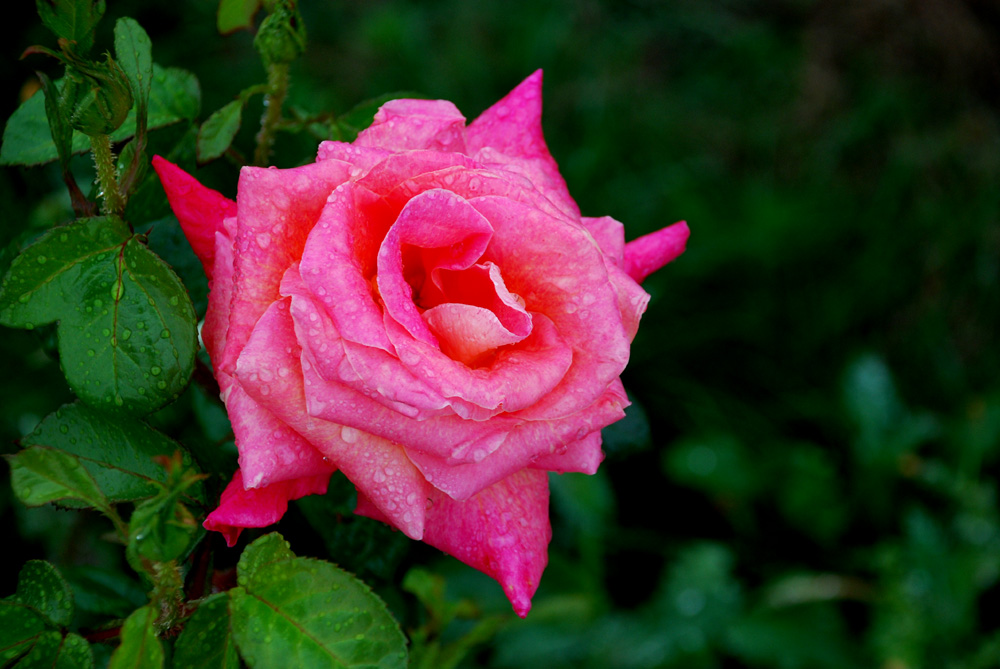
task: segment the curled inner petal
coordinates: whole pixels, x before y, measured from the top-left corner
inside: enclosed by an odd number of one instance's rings
[[[407,203],[385,237],[378,254],[377,286],[387,313],[414,337],[429,344],[437,344],[435,338],[421,317],[414,300],[412,282],[423,285],[426,276],[437,269],[466,269],[482,256],[494,232],[485,218],[474,209],[462,198],[448,191],[434,189],[416,196]]]
[[[462,271],[432,270],[432,281],[424,283],[424,289],[418,293],[418,305],[430,307],[422,316],[438,339],[443,352],[453,358],[474,367],[489,363],[488,353],[502,346],[519,342],[531,334],[532,316],[525,310],[522,298],[507,290],[498,267],[491,261]]]

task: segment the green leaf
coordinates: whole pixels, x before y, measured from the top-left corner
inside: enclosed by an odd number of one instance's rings
[[[49,131],[43,95],[34,95],[22,104],[7,121],[0,150],[0,165],[38,165],[57,159],[58,154]],[[176,123],[182,120],[192,120],[198,115],[200,108],[200,87],[194,74],[178,68],[163,68],[154,63],[148,110],[148,129],[153,129]],[[134,107],[121,126],[110,136],[116,143],[133,136],[136,128]],[[72,153],[79,153],[90,149],[89,138],[81,132],[73,132]],[[57,88],[62,91],[66,79],[55,82]]]
[[[213,113],[201,126],[198,133],[197,146],[197,155],[199,163],[204,163],[219,157],[228,149],[239,130],[243,105],[241,100],[234,100]]]
[[[80,403],[73,403],[62,407],[45,418],[21,443],[25,446],[41,445],[53,447],[74,455],[95,480],[106,497],[112,502],[134,501],[155,496],[162,489],[158,484],[168,480],[166,469],[152,460],[159,456],[169,456],[178,451],[183,453],[185,466],[194,466],[191,457],[176,442],[138,420],[123,416],[110,416]],[[200,487],[192,490],[192,497],[200,501],[203,497]]]
[[[197,338],[194,310],[181,282],[172,271],[115,217],[94,217],[50,230],[15,259],[0,289],[0,322],[8,326],[30,328],[59,319],[58,341],[61,363],[69,385],[80,398],[94,406],[148,413],[177,398],[186,384],[193,369]]]
[[[133,18],[124,17],[117,20],[114,31],[116,60],[128,78],[134,98],[141,112],[148,102],[150,96],[151,84],[153,77],[153,68],[151,52],[151,43],[147,33]]]
[[[45,0],[36,0],[37,11],[44,25],[50,29],[56,36],[76,43],[75,52],[80,55],[86,55],[93,44],[94,29],[105,12],[105,0]]]
[[[15,601],[31,609],[53,626],[66,628],[71,623],[74,610],[72,593],[67,583],[55,568],[47,562],[39,560],[30,560],[20,570]]]
[[[121,633],[121,643],[112,655],[107,669],[157,669],[164,667],[164,651],[161,641],[157,638],[154,625],[157,618],[157,610],[151,604],[137,610],[125,621]]]
[[[157,562],[166,562],[182,557],[203,529],[190,512],[178,499],[184,489],[172,490],[138,505],[130,518],[129,535],[136,553]]]
[[[42,634],[47,630],[47,626],[43,618],[24,606],[9,599],[0,601],[0,666],[5,666],[13,660],[28,652]]]
[[[27,506],[37,506],[51,502],[68,500],[106,512],[111,512],[110,505],[87,470],[80,466],[79,460],[74,456],[55,449],[41,446],[32,446],[16,454],[5,456],[11,468],[12,486],[16,496]]]
[[[233,635],[242,656],[251,667],[301,666],[306,667],[406,667],[407,657],[404,637],[383,603],[367,586],[334,565],[320,560],[294,557],[281,535],[269,534],[247,547],[237,568],[239,586],[230,591]]]
[[[47,75],[39,71],[38,75],[41,82],[44,99],[44,105],[51,137],[57,150],[58,159],[63,166],[67,166],[72,153],[72,146],[73,130],[62,108],[60,91]]]
[[[213,596],[203,601],[196,611],[186,623],[174,646],[173,666],[189,669],[238,669],[241,665],[230,629],[229,594],[224,592]]]
[[[91,669],[94,665],[93,655],[89,643],[81,636],[71,633],[64,636],[60,633],[55,631],[49,631],[40,635],[37,641],[28,653],[15,665],[13,669]]]
[[[217,28],[220,34],[228,34],[241,29],[251,29],[253,25],[253,19],[261,4],[261,0],[220,0],[217,18]]]

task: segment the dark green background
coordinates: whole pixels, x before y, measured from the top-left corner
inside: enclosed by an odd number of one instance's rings
[[[693,230],[686,254],[644,284],[653,296],[623,380],[636,403],[630,417],[606,434],[607,458],[598,476],[554,478],[552,559],[528,621],[509,624],[467,666],[710,667],[990,667],[1000,665],[1000,525],[996,480],[1000,447],[1000,285],[1000,6],[987,0],[679,1],[344,2],[301,0],[311,45],[293,69],[292,104],[309,112],[344,111],[361,100],[398,89],[451,100],[471,119],[538,67],[545,69],[544,133],[583,214],[623,220],[629,239],[684,218]],[[210,1],[111,1],[96,44],[109,48],[114,18],[133,15],[151,34],[156,62],[195,71],[203,88],[202,119],[264,76],[247,32],[219,38]],[[60,373],[37,334],[4,330],[0,430],[7,449],[68,395]],[[18,557],[43,556],[62,564],[114,562],[89,525],[67,512],[22,510],[4,494],[3,527],[20,535]],[[470,596],[486,610],[505,609],[497,585],[435,552],[387,536],[388,558],[367,574],[407,626],[417,619],[413,601],[391,594],[408,564],[426,564],[447,575],[452,596]],[[0,171],[0,242],[23,239],[68,215],[57,172],[36,168]],[[23,48],[52,38],[27,12],[3,26],[0,113],[8,116],[41,57],[16,62]],[[299,554],[323,549],[306,522],[342,522],[302,504],[283,529]],[[312,158],[315,141],[281,134],[275,163],[285,167]],[[199,175],[229,195],[235,195],[235,168],[220,160]],[[247,111],[237,145],[249,155],[260,98]],[[161,421],[176,431],[183,407]],[[331,559],[349,563],[333,544]]]

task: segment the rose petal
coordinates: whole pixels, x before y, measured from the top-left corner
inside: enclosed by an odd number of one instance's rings
[[[567,467],[564,471],[576,471],[578,467],[595,467],[600,460],[600,436],[596,438],[596,455],[593,451],[594,441],[582,443],[589,435],[625,416],[623,408],[629,404],[619,383],[608,389],[599,400],[585,410],[571,416],[551,421],[526,421],[519,424],[507,434],[505,440],[488,450],[478,445],[463,451],[456,450],[456,455],[466,456],[466,462],[443,458],[435,454],[425,453],[414,447],[407,447],[408,456],[434,487],[456,499],[465,499],[482,489],[544,458],[561,456],[573,449],[573,453],[560,459]]]
[[[209,282],[208,306],[201,332],[201,336],[214,367],[218,371],[225,345],[229,324],[232,295],[232,280],[234,268],[233,249],[232,241],[235,236],[236,217],[227,217],[223,222],[221,229],[215,232],[215,245],[213,277]]]
[[[620,269],[623,265],[625,238],[624,226],[618,221],[608,216],[598,218],[582,217],[581,222],[594,238],[605,256]]]
[[[308,352],[315,368],[325,380],[344,383],[408,417],[422,419],[435,415],[450,414],[449,402],[401,364],[398,359],[381,350],[362,346],[343,340],[328,314],[305,286],[297,266],[293,265],[286,273],[281,285],[281,293],[292,297],[291,312],[299,345]]]
[[[287,170],[246,167],[241,170],[237,215],[238,225],[234,246],[233,292],[229,326],[225,348],[218,366],[231,374],[237,359],[257,320],[272,302],[279,298],[279,284],[284,271],[300,257],[308,235],[323,208],[330,193],[349,177],[349,165],[335,160],[327,160]]]
[[[278,482],[316,474],[332,469],[320,453],[307,441],[287,424],[276,417],[246,392],[243,384],[239,380],[229,388],[226,398],[226,407],[232,424],[246,488],[255,488]],[[257,396],[261,396],[260,387],[268,387],[257,372],[242,374]],[[261,369],[260,373],[270,376],[274,371]]]
[[[684,251],[689,235],[689,229],[686,222],[682,221],[634,240],[625,245],[624,260],[624,268],[627,274],[640,283],[650,274],[676,258]]]
[[[445,398],[461,400],[469,405],[452,403],[454,410],[464,417],[487,416],[502,412],[516,412],[536,404],[553,391],[572,367],[575,353],[570,349],[547,317],[541,314],[533,314],[531,335],[514,345],[499,349],[493,362],[488,366],[473,368],[444,354],[439,348],[413,338],[391,319],[386,321],[386,330],[401,360],[411,370],[422,370],[427,383]],[[475,411],[476,406],[486,412]]]
[[[278,521],[287,510],[288,502],[311,494],[325,494],[332,471],[319,475],[275,483],[264,487],[244,489],[242,472],[238,469],[232,480],[222,494],[220,504],[206,519],[202,525],[208,530],[222,532],[229,547],[234,546],[242,529],[250,527],[265,527]]]
[[[535,469],[562,473],[575,472],[593,475],[604,458],[604,454],[601,449],[602,440],[600,431],[598,430],[566,446],[566,450],[562,453],[542,454],[529,466]]]
[[[448,191],[432,189],[411,198],[389,230],[379,249],[377,264],[377,284],[386,312],[413,336],[426,343],[436,346],[438,342],[422,318],[415,302],[414,292],[405,275],[408,271],[418,273],[420,277],[409,279],[421,284],[434,279],[433,274],[443,269],[467,269],[481,257],[489,242],[493,232],[488,222],[462,198]],[[409,262],[410,267],[404,267],[404,255]]]
[[[465,502],[458,502],[437,491],[431,493],[431,507],[427,514],[424,541],[496,579],[500,583],[518,616],[525,617],[531,607],[531,599],[537,588],[547,561],[547,548],[551,535],[548,513],[548,481],[546,473],[527,469],[516,473],[484,490]]]
[[[552,534],[548,518],[548,481],[546,472],[525,469],[494,484],[468,500],[456,501],[437,491],[430,492],[424,541],[492,577],[501,584],[517,615],[525,618],[531,607],[531,598],[536,591],[547,561],[547,547]],[[379,510],[359,490],[356,514],[387,522]]]
[[[440,100],[398,99],[387,102],[377,111],[372,124],[360,133],[354,143],[358,146],[401,151],[425,149],[465,153],[465,118],[452,102]]]
[[[591,237],[582,226],[547,216],[534,208],[502,198],[488,196],[469,200],[471,204],[489,220],[494,229],[494,235],[484,258],[503,268],[505,282],[509,290],[525,300],[525,308],[530,312],[543,314],[553,321],[555,330],[573,350],[573,362],[559,386],[531,406],[531,418],[550,418],[572,414],[592,404],[603,392],[611,380],[618,377],[629,359],[629,340],[623,326],[616,293],[610,281],[603,256]]]
[[[343,338],[393,353],[393,348],[384,331],[382,310],[374,294],[371,280],[375,274],[379,244],[395,219],[376,194],[351,182],[339,186],[330,196],[317,224],[311,232],[302,253],[300,272],[308,288],[325,306]]]
[[[549,199],[569,215],[579,219],[579,209],[570,195],[556,163],[550,154],[544,139],[541,124],[542,102],[542,71],[538,70],[527,78],[506,96],[481,114],[467,129],[466,134],[469,154],[486,163],[497,162],[494,152],[521,159],[517,161],[503,161],[505,168],[522,174]]]
[[[289,312],[290,298],[285,298],[271,306],[260,319],[239,359],[237,371],[240,379],[245,380],[247,393],[297,433],[302,435],[314,449],[324,456],[324,466],[336,466],[357,486],[362,489],[398,528],[411,537],[418,539],[423,535],[425,500],[429,485],[397,445],[363,431],[315,419],[307,411],[303,373],[304,358],[295,340],[295,327]],[[265,380],[263,373],[270,369],[270,376]]]
[[[364,147],[339,141],[322,141],[317,150],[317,161],[324,160],[339,160],[352,165],[352,177],[359,176],[369,170],[375,165],[393,154],[393,151],[371,147]]]
[[[174,164],[155,154],[152,160],[152,164],[160,180],[172,208],[192,248],[202,264],[208,278],[212,280],[213,270],[216,232],[222,228],[222,222],[224,218],[236,215],[237,207],[236,202],[211,189],[205,187],[192,176]]]

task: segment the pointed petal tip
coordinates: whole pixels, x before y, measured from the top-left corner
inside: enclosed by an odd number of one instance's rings
[[[193,176],[175,164],[158,155],[153,155],[152,165],[158,176],[172,208],[193,250],[203,265],[207,276],[211,279],[213,272],[215,249],[215,233],[222,228],[223,218],[236,215],[236,203],[215,190],[205,187]]]
[[[649,275],[675,259],[684,252],[690,231],[686,221],[680,221],[660,230],[638,238],[626,244],[624,251],[624,271],[639,284]]]

